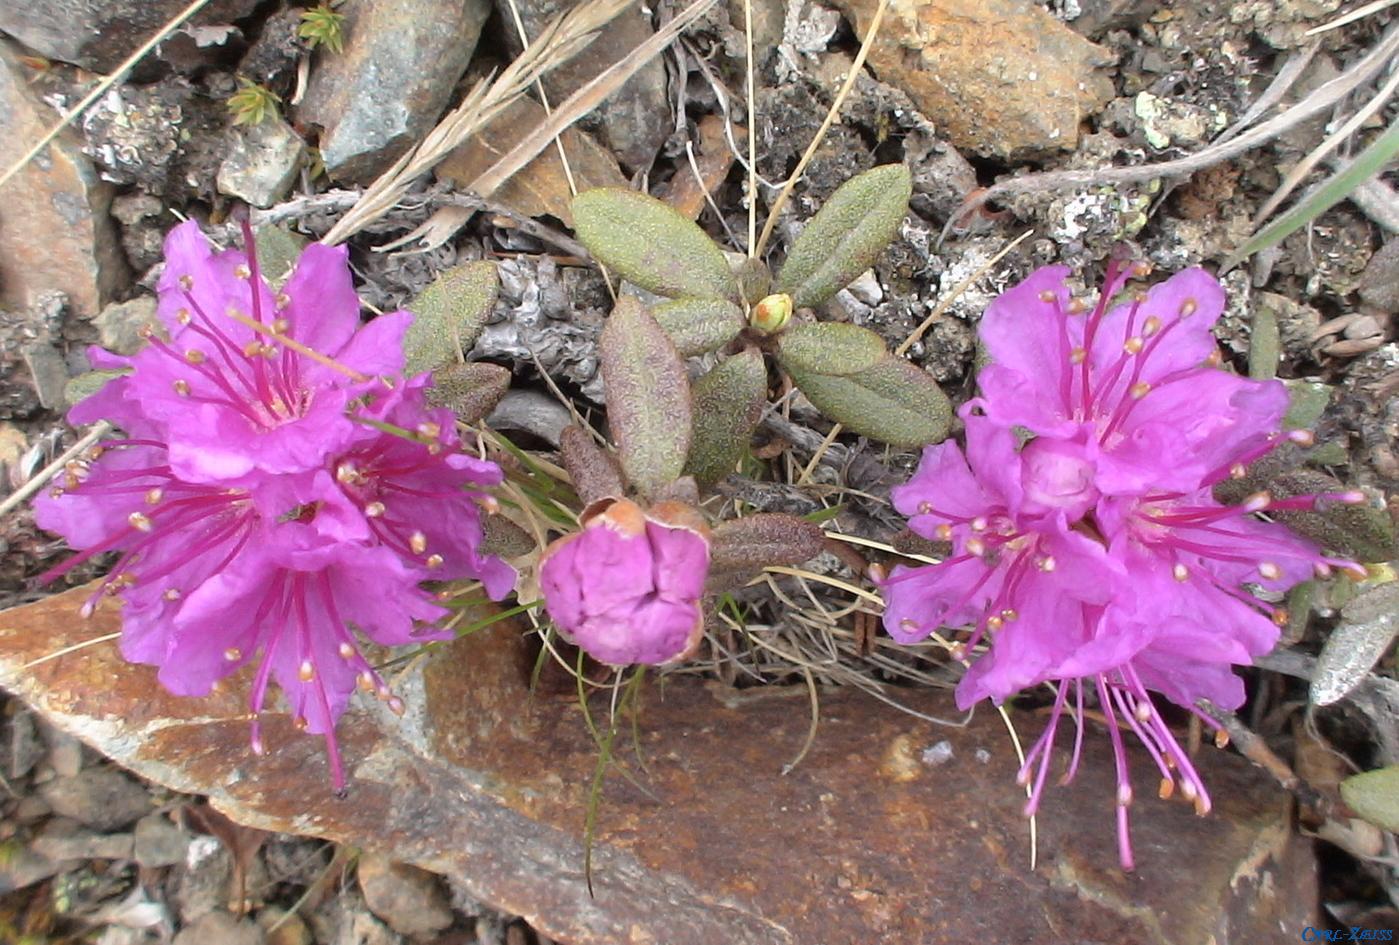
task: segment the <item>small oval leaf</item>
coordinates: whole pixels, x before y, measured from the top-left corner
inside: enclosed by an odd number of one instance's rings
[[[743,313],[736,304],[722,299],[681,299],[657,305],[653,311],[656,320],[671,338],[682,356],[691,357],[718,350],[735,338],[745,325]]]
[[[1365,677],[1388,648],[1399,629],[1399,584],[1389,583],[1372,589],[1348,602],[1341,610],[1342,620],[1328,638],[1318,658],[1310,688],[1311,703],[1320,706],[1330,705],[1350,693]]]
[[[887,356],[885,344],[879,335],[867,329],[847,323],[819,322],[792,325],[779,336],[778,358],[781,364],[793,371],[831,376],[846,376],[869,369]]]
[[[1353,775],[1340,783],[1340,791],[1344,802],[1365,820],[1388,831],[1399,831],[1399,765]]]
[[[404,347],[407,360],[406,373],[411,375],[436,368],[448,363],[473,346],[493,308],[499,291],[499,281],[495,263],[487,260],[466,263],[444,271],[406,307],[415,317],[404,338]]]
[[[833,376],[792,370],[793,381],[821,412],[855,432],[897,446],[912,447],[939,442],[948,435],[953,411],[948,400],[931,376],[906,360],[890,355],[864,371],[846,376]]]
[[[719,570],[760,569],[772,565],[796,565],[814,558],[822,552],[825,539],[823,531],[819,525],[796,516],[779,513],[759,513],[723,522],[715,527],[711,541],[711,566]]]
[[[426,399],[430,405],[450,408],[461,423],[473,424],[487,416],[503,398],[509,387],[511,376],[510,370],[502,366],[486,362],[468,362],[457,364],[451,364],[433,371],[432,386],[426,390]]]
[[[586,506],[591,506],[595,503],[622,498],[625,494],[625,487],[620,470],[611,456],[594,442],[593,438],[581,427],[570,425],[561,432],[559,445],[562,461],[573,483],[575,492]]]
[[[884,165],[857,175],[835,191],[796,239],[778,276],[774,291],[790,293],[798,307],[812,307],[830,298],[873,264],[895,236],[907,212],[912,190],[911,174],[905,165]]]
[[[681,475],[691,443],[691,412],[689,383],[683,361],[671,340],[646,308],[634,298],[622,297],[610,315],[598,345],[608,415],[621,466],[630,483],[646,495],[652,495]]]
[[[749,445],[753,430],[761,417],[766,398],[767,374],[763,358],[757,350],[748,348],[726,359],[696,382],[693,389],[694,434],[685,470],[700,484],[707,485],[719,481],[732,472]]]
[[[684,297],[737,300],[738,287],[723,253],[698,226],[661,201],[639,192],[616,188],[598,188],[579,194],[571,203],[577,237],[602,264],[648,292],[671,298]]]

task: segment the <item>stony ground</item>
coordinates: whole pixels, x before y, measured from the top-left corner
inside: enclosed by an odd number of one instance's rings
[[[880,264],[837,297],[828,316],[871,327],[897,346],[940,304],[944,313],[908,351],[960,401],[972,390],[978,314],[995,294],[1043,263],[1063,262],[1091,273],[1122,240],[1164,272],[1219,262],[1248,236],[1253,215],[1291,167],[1374,95],[1374,82],[1259,147],[1181,180],[1022,191],[967,215],[958,208],[981,187],[1033,171],[1139,165],[1195,155],[1232,126],[1291,63],[1304,65],[1283,101],[1292,103],[1353,66],[1392,26],[1385,12],[1311,39],[1306,32],[1343,11],[1339,0],[1245,0],[1164,8],[1137,0],[937,0],[917,15],[889,15],[850,97],[778,226],[777,246],[846,178],[877,163],[907,161],[916,175],[912,212]],[[519,52],[511,2],[347,3],[342,52],[297,37],[305,8],[276,0],[217,0],[107,93],[0,195],[0,494],[21,486],[76,438],[61,421],[67,383],[86,369],[86,343],[130,352],[152,314],[162,235],[180,213],[220,226],[247,209],[302,239],[324,236],[349,203],[335,194],[367,185],[457,101],[465,85]],[[323,844],[236,829],[199,802],[136,783],[11,701],[4,706],[0,940],[246,943],[532,942],[531,933],[433,878]],[[600,406],[595,338],[609,303],[602,280],[567,249],[568,185],[558,161],[546,154],[496,193],[489,209],[422,252],[374,252],[440,214],[450,197],[543,117],[543,107],[527,101],[481,138],[461,145],[399,205],[350,241],[364,300],[380,311],[401,305],[442,269],[465,258],[497,258],[504,291],[474,356],[513,367],[517,386],[491,422],[523,443],[548,449],[569,417],[538,380],[541,368],[584,410]],[[1393,317],[1399,306],[1399,205],[1383,177],[1224,278],[1232,301],[1220,338],[1237,367],[1246,368],[1260,311],[1278,324],[1280,376],[1327,384],[1330,402],[1318,424],[1344,479],[1390,495],[1399,483],[1399,353]],[[565,139],[580,185],[642,183],[738,249],[747,227],[739,166],[722,118],[743,119],[743,7],[721,4]],[[0,166],[9,166],[51,121],[182,4],[126,0],[89,4],[86,22],[47,13],[59,5],[37,0],[0,9]],[[753,8],[757,71],[757,167],[769,202],[817,129],[874,13],[874,0],[760,1]],[[1318,784],[1387,760],[1364,716],[1343,706],[1303,721],[1304,686],[1264,673],[1247,720]],[[913,461],[843,435],[825,455],[805,493],[774,480],[742,493],[756,507],[811,511],[813,495],[851,489],[840,522],[849,533],[888,536],[891,523],[878,499]],[[1391,838],[1332,836],[1324,851],[1327,901],[1335,917],[1389,924]],[[0,604],[45,595],[30,580],[64,554],[21,509],[0,520]],[[554,104],[655,30],[639,6],[624,13],[590,49],[544,82]],[[808,463],[829,426],[798,400],[790,416],[765,423],[761,453]],[[1394,107],[1384,104],[1336,154],[1353,155],[1387,124]],[[1294,642],[1314,652],[1334,615],[1323,605]],[[517,9],[531,36],[560,3],[528,0]],[[1026,230],[1032,234],[958,295],[953,291]],[[265,120],[248,124],[250,87],[269,94]]]

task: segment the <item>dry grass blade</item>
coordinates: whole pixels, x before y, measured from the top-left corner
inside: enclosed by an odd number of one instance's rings
[[[1312,151],[1289,172],[1277,189],[1257,212],[1253,221],[1255,229],[1263,223],[1319,163],[1351,136],[1366,121],[1380,110],[1399,88],[1399,70],[1395,70],[1381,89],[1354,115]]]
[[[840,109],[861,72],[869,51],[873,44],[890,0],[880,0],[863,41],[851,66],[847,77],[832,104],[823,122],[772,206],[756,246],[750,250],[750,256],[756,258],[761,256],[779,217],[781,211],[805,169],[813,158],[825,135],[838,116]],[[750,130],[754,123],[750,120]]]
[[[1219,144],[1232,138],[1246,129],[1281,100],[1301,76],[1320,48],[1320,41],[1313,41],[1293,53],[1264,91],[1237,121],[1214,139],[1213,144]]]
[[[1311,37],[1342,27],[1393,5],[1399,0],[1374,0],[1325,24],[1308,30],[1304,35]]]
[[[944,228],[941,239],[945,239],[953,224],[992,200],[1018,194],[1050,192],[1066,188],[1134,183],[1159,178],[1183,178],[1249,151],[1330,108],[1347,95],[1373,79],[1399,50],[1399,25],[1394,25],[1372,50],[1337,77],[1318,87],[1305,98],[1281,114],[1227,141],[1211,145],[1192,155],[1174,160],[1131,167],[1060,171],[1026,175],[996,184],[964,202]]]
[[[47,131],[34,145],[0,176],[0,186],[4,185],[27,164],[70,123],[78,118],[83,112],[100,98],[138,62],[184,22],[207,4],[210,0],[194,0],[173,17],[149,39],[139,47],[110,74],[97,83],[64,117]]]
[[[103,436],[112,431],[113,427],[104,420],[93,426],[91,430],[75,444],[0,502],[0,515],[4,515],[24,502],[41,489],[71,461],[92,446]]]
[[[600,29],[626,7],[629,0],[590,0],[552,21],[520,56],[492,80],[484,78],[473,87],[464,101],[438,124],[417,147],[405,155],[366,189],[356,204],[320,241],[328,245],[338,244],[381,217],[399,201],[414,180],[431,169],[453,149],[498,116],[542,76],[578,53],[594,39]]]
[[[487,198],[508,179],[536,156],[560,133],[593,109],[623,84],[650,59],[658,54],[686,28],[713,6],[716,0],[697,0],[623,58],[590,81],[557,107],[552,116],[470,184],[468,189]]]

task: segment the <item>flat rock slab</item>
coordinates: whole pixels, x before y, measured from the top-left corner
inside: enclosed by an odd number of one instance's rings
[[[1242,760],[1208,748],[1198,761],[1217,802],[1213,815],[1198,819],[1185,803],[1154,800],[1155,771],[1143,754],[1133,759],[1139,782],[1133,821],[1138,870],[1128,875],[1118,870],[1111,802],[1115,792],[1107,739],[1092,725],[1076,784],[1050,792],[1039,817],[1039,866],[1029,870],[1029,837],[1013,775],[1018,764],[1000,719],[988,710],[960,729],[921,721],[856,691],[823,691],[818,736],[804,760],[785,777],[781,772],[805,741],[810,718],[804,689],[735,690],[678,677],[649,685],[638,732],[643,772],[624,729],[617,752],[638,783],[610,777],[599,818],[590,898],[582,874],[582,824],[596,753],[575,699],[563,691],[527,690],[532,660],[519,629],[500,624],[413,661],[394,684],[410,707],[402,720],[373,704],[348,713],[340,727],[351,783],[348,798],[333,798],[319,740],[297,735],[285,715],[268,715],[267,757],[248,753],[243,675],[207,700],[180,699],[158,689],[153,669],[124,664],[109,641],[27,667],[32,661],[117,630],[116,608],[105,606],[86,622],[75,615],[87,591],[80,589],[0,615],[0,683],[116,761],[172,789],[209,795],[215,807],[250,827],[327,837],[460,879],[472,894],[570,945],[921,942],[1234,943],[1299,940],[1303,926],[1314,924],[1315,870],[1309,844],[1291,832],[1287,799]],[[898,699],[922,713],[953,716],[946,693],[901,689]],[[1040,730],[1039,718],[1016,716],[1022,738]],[[593,717],[607,711],[601,694]]]

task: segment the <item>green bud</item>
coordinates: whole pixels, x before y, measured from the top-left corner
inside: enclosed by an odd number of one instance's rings
[[[763,297],[751,310],[749,321],[752,327],[766,334],[774,334],[783,329],[790,320],[793,312],[793,298],[784,292]]]

